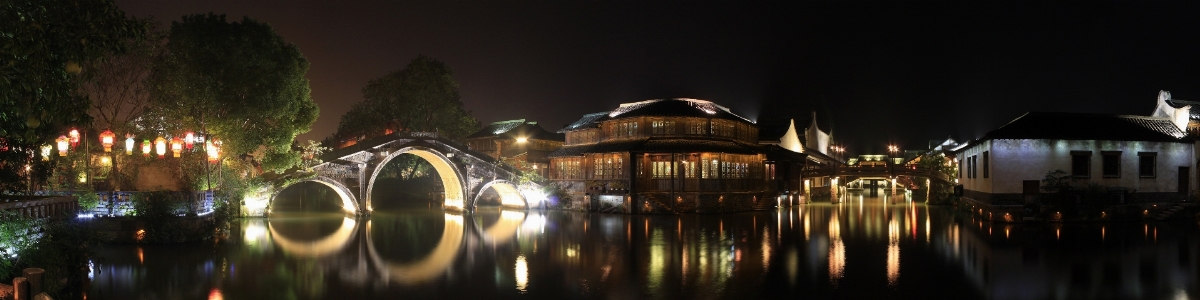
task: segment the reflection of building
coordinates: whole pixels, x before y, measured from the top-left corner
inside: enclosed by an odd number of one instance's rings
[[[1022,204],[1025,199],[1039,193],[1041,181],[1050,171],[1061,170],[1071,177],[1073,186],[1101,185],[1113,190],[1124,190],[1122,194],[1135,193],[1134,198],[1144,202],[1157,202],[1183,199],[1194,187],[1190,180],[1196,171],[1191,166],[1195,161],[1192,142],[1186,138],[1184,131],[1169,119],[1156,117],[1075,113],[1030,112],[976,140],[963,145],[953,151],[960,162],[958,177],[964,188],[963,198],[976,204],[989,205]]]
[[[535,122],[518,119],[492,123],[475,133],[465,138],[466,145],[471,149],[501,160],[524,171],[534,171],[545,177],[549,162],[547,154],[563,146],[563,135],[546,131]]]
[[[649,212],[728,211],[747,210],[764,205],[774,206],[788,197],[779,197],[780,185],[769,184],[781,179],[775,167],[778,162],[801,163],[804,155],[777,147],[758,145],[758,127],[751,121],[730,112],[727,108],[708,101],[691,99],[661,99],[622,104],[611,112],[589,114],[561,130],[566,136],[565,146],[551,154],[551,179],[567,186],[573,199],[587,199],[575,205],[587,205],[592,209],[622,207],[629,212]]]

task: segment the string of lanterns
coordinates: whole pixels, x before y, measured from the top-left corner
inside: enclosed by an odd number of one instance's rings
[[[141,152],[145,157],[149,157],[153,151],[160,159],[165,158],[168,148],[168,144],[174,158],[179,158],[185,149],[190,152],[194,149],[196,143],[203,143],[205,153],[209,162],[215,162],[219,160],[223,143],[218,139],[207,139],[190,131],[183,134],[183,138],[175,136],[169,139],[159,136],[152,143],[150,139],[143,139],[141,146]],[[63,135],[55,140],[59,156],[64,158],[70,149],[78,147],[80,136],[78,129],[71,129],[67,135]],[[116,135],[110,130],[106,129],[99,134],[99,140],[105,152],[111,152],[116,140]],[[133,155],[136,142],[134,134],[126,134],[125,145],[125,155]],[[45,145],[41,147],[42,160],[49,160],[50,154],[54,148],[50,145]]]

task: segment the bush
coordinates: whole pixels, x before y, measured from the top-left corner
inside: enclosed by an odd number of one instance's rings
[[[81,209],[85,211],[90,211],[96,208],[99,204],[100,200],[99,195],[92,191],[85,191],[83,192],[77,192],[75,195],[77,198],[78,203]]]

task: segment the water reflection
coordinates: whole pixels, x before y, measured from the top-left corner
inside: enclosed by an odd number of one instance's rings
[[[483,209],[466,215],[433,210],[376,213],[369,219],[352,219],[334,215],[304,214],[242,221],[234,238],[215,244],[176,246],[109,246],[101,249],[88,299],[201,299],[219,296],[232,299],[390,299],[397,295],[414,298],[498,297],[655,299],[800,297],[811,298],[953,298],[958,299],[1131,298],[1196,298],[1200,269],[1198,224],[992,224],[939,207],[929,207],[880,192],[879,198],[848,194],[854,200],[838,204],[820,203],[767,212],[718,215],[644,216]]]

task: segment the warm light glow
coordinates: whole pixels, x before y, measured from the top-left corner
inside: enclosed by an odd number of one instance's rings
[[[101,164],[104,165],[109,165],[111,162],[110,158],[106,156],[102,157],[101,158]]]
[[[105,152],[111,152],[113,146],[115,142],[115,134],[110,130],[106,130],[99,134],[99,138]]]
[[[160,158],[164,158],[166,153],[167,147],[167,143],[166,139],[162,137],[158,137],[155,141],[155,148],[156,152],[159,157]]]
[[[150,154],[152,150],[150,149],[152,148],[151,143],[149,140],[143,140],[142,147],[142,151],[143,155],[148,157]]]
[[[517,290],[523,292],[527,292],[528,281],[529,279],[528,268],[526,259],[524,255],[519,255],[516,260],[514,269],[515,273],[516,285]]]
[[[68,137],[64,136],[60,136],[57,140],[56,138],[57,147],[59,154],[59,156],[66,156],[67,154],[69,144],[70,140]]]
[[[127,138],[125,141],[125,147],[126,153],[127,155],[131,155],[135,145],[135,141],[132,136],[127,136]]]
[[[173,157],[178,158],[183,150],[183,142],[180,138],[176,137],[173,137],[170,141],[170,145],[172,153],[173,153]]]
[[[48,161],[51,153],[54,149],[54,147],[48,144],[46,145],[41,146],[41,152],[42,160],[44,161]]]
[[[76,147],[79,142],[80,138],[80,134],[78,130],[74,129],[72,129],[69,133],[68,135],[70,139],[70,143],[72,147]]]
[[[186,132],[183,141],[186,148],[190,150],[193,148],[193,143],[197,142],[193,132]]]
[[[527,142],[527,138],[525,137],[520,137],[516,139],[517,143],[525,143]]]
[[[840,224],[838,219],[838,215],[834,212],[829,223],[829,239],[831,239],[828,257],[828,265],[830,281],[835,287],[837,283],[844,275],[846,255],[845,254],[845,246],[840,237]]]
[[[219,149],[210,141],[205,141],[205,147],[209,163],[210,162],[215,162],[219,160]]]
[[[221,291],[217,288],[215,287],[210,291],[209,295],[208,300],[223,300],[223,295]]]

